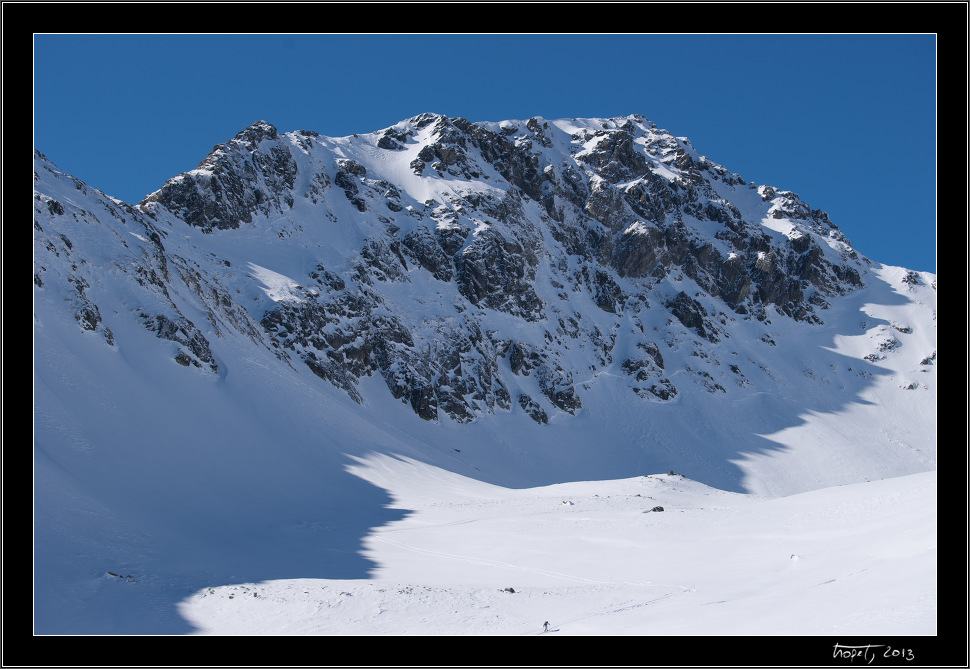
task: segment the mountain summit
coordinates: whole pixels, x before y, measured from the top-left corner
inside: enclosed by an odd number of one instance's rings
[[[771,357],[800,358],[778,335],[798,332],[797,340],[823,339],[852,317],[856,332],[870,332],[873,348],[856,365],[808,373],[836,377],[827,382],[841,388],[905,343],[915,324],[859,325],[853,294],[882,279],[829,218],[791,192],[748,182],[639,115],[617,118],[475,122],[428,113],[373,133],[333,139],[308,130],[283,133],[261,120],[215,148],[195,169],[174,177],[136,206],[112,200],[61,173],[39,153],[35,156],[35,284],[40,294],[61,293],[82,330],[102,333],[106,347],[126,348],[107,312],[142,324],[177,363],[218,374],[235,362],[219,359],[212,338],[242,337],[272,352],[283,367],[311,372],[363,404],[362,378],[381,377],[389,393],[427,421],[473,422],[485,415],[523,412],[540,425],[580,413],[600,378],[610,377],[659,416],[689,388],[737,399],[775,390],[780,376],[807,370],[778,370]],[[913,387],[921,387],[936,346],[926,339],[912,353]],[[935,276],[904,272],[894,288],[905,291],[935,289]],[[121,289],[129,302],[123,311],[116,302]]]
[[[541,423],[556,413],[574,414],[584,406],[579,381],[606,372],[623,374],[644,401],[671,401],[681,391],[671,377],[682,371],[714,393],[757,384],[736,366],[697,354],[733,337],[743,349],[771,340],[776,319],[822,325],[833,299],[861,288],[870,266],[823,211],[809,207],[793,193],[751,183],[698,154],[686,139],[674,137],[642,117],[512,121],[485,124],[425,113],[379,132],[336,139],[305,131],[282,133],[262,120],[217,147],[195,169],[171,179],[136,207],[105,202],[117,223],[144,230],[141,254],[123,273],[166,304],[137,316],[161,338],[176,342],[175,359],[218,372],[208,341],[170,293],[173,278],[204,312],[209,327],[241,333],[273,349],[285,364],[302,364],[360,401],[360,377],[379,373],[391,393],[427,420],[471,421],[482,414],[521,409]],[[56,274],[57,263],[41,261],[64,239],[59,233],[39,252],[35,283],[41,287],[58,280],[74,285],[82,327],[97,328],[99,307],[82,288],[97,278]],[[67,214],[62,202],[39,191],[37,230]],[[284,266],[236,250],[241,240],[275,246]],[[204,244],[179,249],[186,225],[212,237],[202,258],[193,258]],[[39,173],[57,174],[54,168],[38,157]],[[688,349],[693,365],[672,361]],[[295,248],[296,264],[282,253]]]
[[[486,413],[524,411],[537,422],[582,410],[584,390],[601,374],[620,375],[630,391],[649,403],[675,401],[685,384],[702,386],[708,393],[747,394],[771,390],[772,376],[760,362],[782,322],[811,337],[830,317],[844,321],[839,300],[874,280],[869,260],[857,253],[825,212],[810,207],[794,193],[752,183],[703,157],[692,146],[637,115],[622,118],[509,121],[485,124],[425,113],[374,133],[331,139],[310,131],[283,133],[261,120],[215,148],[195,169],[173,178],[135,207],[101,196],[58,170],[40,154],[35,155],[35,284],[41,291],[67,287],[80,328],[104,333],[106,345],[124,347],[101,316],[105,302],[91,293],[105,287],[105,263],[112,265],[112,282],[144,297],[134,317],[170,345],[174,361],[219,373],[209,338],[242,335],[273,351],[283,365],[307,368],[361,403],[360,378],[379,374],[392,394],[425,420],[470,422]],[[91,236],[114,238],[105,255],[90,257],[86,243]],[[879,341],[873,359],[900,345],[898,326]],[[920,287],[936,279],[908,271],[903,287]],[[58,197],[57,181],[73,183],[71,197]],[[920,350],[914,356],[931,361],[933,350]],[[95,206],[77,200],[84,193]]]

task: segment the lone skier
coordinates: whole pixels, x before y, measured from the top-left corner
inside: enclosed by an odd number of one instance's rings
[[[545,621],[543,625],[544,627],[544,632],[548,632],[549,621]]]

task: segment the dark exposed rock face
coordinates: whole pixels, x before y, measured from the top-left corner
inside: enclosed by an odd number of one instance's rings
[[[686,327],[695,331],[697,335],[714,343],[720,341],[715,329],[707,318],[707,312],[703,306],[684,292],[680,292],[673,298],[665,303],[665,307]]]
[[[184,366],[193,365],[200,368],[204,364],[209,366],[212,371],[218,371],[218,367],[213,358],[208,341],[193,323],[184,318],[174,320],[162,314],[139,314],[146,328],[155,333],[157,337],[177,342],[183,346],[176,353],[175,360]]]
[[[768,323],[776,316],[812,324],[821,322],[829,301],[861,285],[866,266],[825,213],[811,208],[794,194],[765,186],[758,189],[639,116],[614,119],[480,123],[426,113],[376,133],[333,141],[308,130],[281,134],[269,123],[257,122],[214,150],[196,169],[171,179],[136,208],[105,201],[106,215],[138,227],[138,245],[119,266],[159,306],[142,312],[142,324],[160,339],[178,344],[177,363],[219,372],[206,332],[221,337],[233,330],[270,349],[295,368],[307,369],[361,402],[360,379],[379,375],[392,395],[424,419],[466,422],[496,411],[522,411],[539,424],[583,410],[583,381],[606,371],[626,377],[634,393],[651,402],[678,397],[661,347],[674,351],[679,336],[665,337],[661,329],[675,326],[700,347],[728,340],[733,319]],[[235,261],[219,258],[189,259],[163,245],[168,230],[186,224],[207,232],[261,226],[274,232],[265,244],[290,243],[307,259],[285,294],[273,294]],[[115,342],[89,287],[91,277],[78,269],[68,276],[78,326]],[[37,195],[34,228],[86,215],[58,198]],[[42,234],[44,253],[67,259],[75,253],[67,235]],[[209,323],[198,327],[182,313],[172,290],[190,298]],[[313,254],[329,244],[345,249],[337,266]],[[34,271],[34,284],[43,290],[51,277],[42,265]],[[691,369],[711,388],[725,390],[706,370]],[[246,280],[256,298],[243,300],[235,282]]]
[[[455,257],[455,277],[460,293],[473,304],[509,313],[530,320],[535,320],[541,316],[542,305],[533,287],[535,264],[535,257],[520,244],[506,239],[501,233],[490,229],[486,231],[460,254]]]
[[[157,202],[176,214],[187,223],[207,231],[214,229],[234,229],[253,220],[255,214],[282,211],[292,206],[293,198],[291,191],[297,168],[289,149],[280,143],[276,128],[266,122],[258,122],[245,129],[229,142],[216,146],[207,158],[194,170],[169,180],[160,190],[147,197],[145,202]]]
[[[622,364],[623,371],[634,379],[633,390],[641,397],[660,400],[670,400],[678,394],[676,389],[664,373],[664,362],[658,346],[652,342],[642,342],[637,344],[638,351],[636,356],[625,360]]]

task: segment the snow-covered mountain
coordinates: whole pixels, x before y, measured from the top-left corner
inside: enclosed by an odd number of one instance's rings
[[[136,206],[121,202],[75,179],[35,151],[34,254],[35,620],[38,632],[191,631],[174,604],[204,586],[294,578],[358,579],[375,570],[360,545],[367,533],[402,517],[354,462],[393,455],[488,485],[518,488],[673,473],[731,493],[771,498],[936,470],[936,275],[880,265],[857,252],[835,224],[792,192],[747,182],[642,117],[479,122],[424,113],[381,131],[336,139],[309,131],[281,132],[261,120],[217,147],[194,170],[174,177]],[[146,594],[117,601],[104,595],[129,570],[164,603],[142,615]]]

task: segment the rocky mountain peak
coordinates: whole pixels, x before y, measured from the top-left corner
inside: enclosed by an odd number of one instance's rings
[[[273,352],[283,364],[312,372],[362,403],[361,379],[380,375],[392,395],[427,420],[473,421],[486,414],[522,411],[539,423],[583,410],[584,381],[602,374],[620,375],[644,402],[675,402],[686,382],[716,393],[743,386],[715,352],[729,339],[756,365],[760,343],[773,340],[773,320],[783,318],[807,328],[824,324],[833,301],[862,287],[869,267],[825,213],[802,202],[795,193],[750,183],[639,115],[614,118],[477,122],[427,112],[372,133],[334,139],[306,130],[282,133],[260,120],[213,149],[197,168],[172,178],[135,208],[102,202],[98,208],[139,227],[142,244],[122,272],[158,306],[141,311],[142,326],[180,347],[175,360],[218,372],[216,348],[195,320],[201,313],[215,332],[238,334]],[[45,231],[48,253],[81,254],[47,231],[58,230],[79,211],[59,198],[41,193],[34,226]],[[60,276],[77,292],[79,323],[97,329],[107,309],[86,289],[99,280],[75,268]],[[47,287],[53,280],[45,264],[34,282]],[[218,230],[226,234],[224,248],[204,240]],[[253,238],[263,241],[243,254],[240,244]]]
[[[250,150],[254,150],[259,143],[264,140],[275,140],[278,135],[276,127],[266,121],[260,120],[255,122],[240,132],[234,137],[234,141],[244,142]]]
[[[150,215],[158,204],[174,213],[187,223],[207,231],[214,229],[234,229],[251,222],[256,214],[268,215],[271,210],[282,211],[292,203],[291,189],[296,172],[296,164],[287,147],[281,144],[275,126],[260,120],[246,128],[228,142],[215,146],[208,156],[193,170],[170,179],[157,191],[146,197],[139,206]]]

